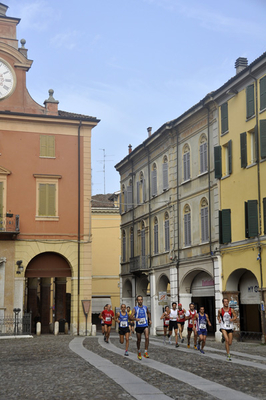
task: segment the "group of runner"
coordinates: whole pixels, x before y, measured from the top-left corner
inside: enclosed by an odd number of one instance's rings
[[[147,306],[143,305],[143,296],[137,296],[137,304],[132,310],[123,303],[119,312],[115,316],[110,304],[106,305],[99,317],[102,321],[103,327],[104,339],[108,344],[111,329],[112,319],[119,324],[119,329],[120,343],[123,344],[125,338],[125,356],[128,356],[129,340],[131,333],[134,333],[134,322],[137,324],[135,330],[137,338],[137,342],[138,360],[142,359],[140,348],[141,340],[141,335],[144,334],[145,342],[145,348],[143,356],[149,358],[148,352],[149,340],[149,327],[152,323],[150,313]],[[166,338],[168,335],[169,344],[171,344],[171,339],[174,329],[175,341],[175,346],[179,348],[178,337],[184,343],[183,332],[185,322],[188,321],[187,332],[187,347],[190,348],[190,342],[192,331],[194,334],[194,349],[199,350],[203,355],[207,336],[207,326],[211,326],[210,320],[203,306],[199,307],[199,312],[196,311],[194,303],[190,303],[189,310],[185,310],[180,303],[173,302],[171,310],[167,305],[161,317],[163,321],[164,333],[164,344],[166,344]],[[234,310],[229,307],[229,300],[225,297],[222,301],[224,306],[218,312],[218,320],[220,324],[220,330],[223,336],[228,360],[231,361],[230,348],[233,338],[234,322],[237,318]]]

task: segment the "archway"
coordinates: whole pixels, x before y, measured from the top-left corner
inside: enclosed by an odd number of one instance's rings
[[[32,311],[32,330],[35,331],[36,322],[40,321],[41,325],[42,333],[49,333],[52,329],[54,321],[59,321],[59,330],[64,332],[64,321],[70,324],[71,296],[70,280],[71,274],[71,269],[65,258],[58,254],[53,252],[46,252],[38,255],[31,260],[26,269],[25,276],[27,279],[27,297],[25,302],[28,312]]]

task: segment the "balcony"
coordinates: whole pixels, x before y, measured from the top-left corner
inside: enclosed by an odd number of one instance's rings
[[[19,219],[19,215],[14,215],[10,213],[6,213],[6,215],[4,216],[0,215],[0,240],[6,240],[15,239],[16,237],[20,232]]]
[[[149,270],[149,256],[145,255],[146,256],[139,256],[131,258],[130,259],[130,273],[139,273],[144,272]]]

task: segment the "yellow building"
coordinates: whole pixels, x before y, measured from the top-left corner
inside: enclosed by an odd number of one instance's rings
[[[92,323],[100,327],[99,313],[102,311],[105,304],[111,304],[114,312],[117,307],[120,307],[120,254],[121,250],[120,227],[121,219],[119,209],[119,192],[112,194],[99,194],[92,197],[92,219],[91,223],[92,229]]]
[[[266,281],[266,261],[265,257],[266,235],[266,53],[265,53],[249,65],[246,58],[239,58],[236,62],[236,76],[231,79],[216,92],[213,98],[219,107],[219,121],[220,145],[215,147],[215,172],[216,178],[220,179],[220,210],[219,214],[220,230],[220,251],[222,259],[222,283],[223,291],[239,314],[238,328],[242,333],[251,332],[265,333],[265,313],[264,309]]]

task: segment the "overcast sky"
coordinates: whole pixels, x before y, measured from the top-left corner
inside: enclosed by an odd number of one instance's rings
[[[155,131],[166,122],[176,118],[200,100],[208,93],[218,88],[235,74],[234,62],[239,57],[247,57],[249,64],[266,51],[266,0],[93,0],[2,0],[8,7],[7,16],[22,18],[18,27],[18,39],[25,39],[29,58],[35,61],[27,75],[27,87],[32,97],[41,105],[48,96],[48,90],[52,88],[60,110],[84,114],[99,118],[101,122],[92,130],[92,193],[111,193],[119,189],[119,175],[113,166],[127,155],[129,143],[135,148],[146,139],[149,125]],[[105,149],[105,188],[103,169],[103,149]]]

